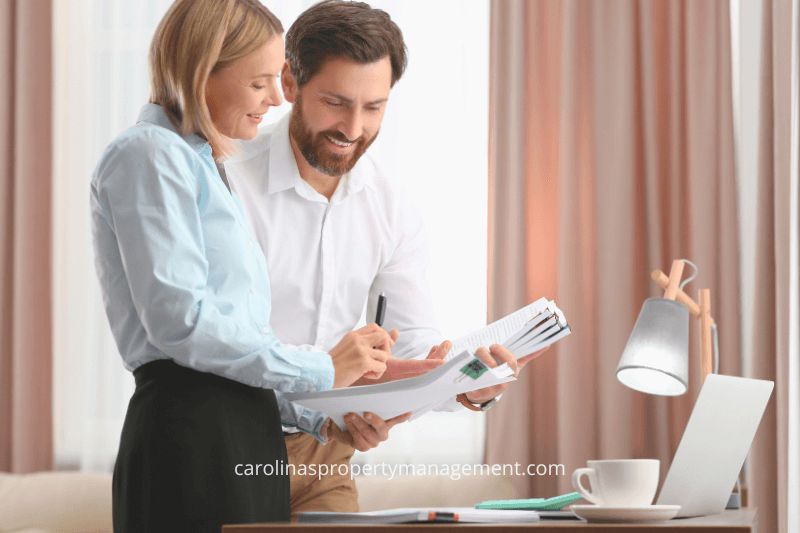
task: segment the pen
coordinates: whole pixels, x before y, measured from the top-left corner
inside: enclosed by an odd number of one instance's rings
[[[378,300],[375,319],[375,323],[382,328],[384,319],[386,306],[386,297],[384,293],[380,293]]]

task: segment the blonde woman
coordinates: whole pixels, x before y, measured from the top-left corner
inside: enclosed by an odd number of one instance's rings
[[[281,102],[275,79],[285,61],[281,22],[256,0],[177,0],[157,28],[150,50],[152,101],[142,109],[138,122],[110,143],[97,166],[91,188],[92,216],[97,269],[109,321],[125,366],[134,373],[136,385],[123,428],[113,481],[114,528],[117,533],[159,531],[219,532],[223,523],[289,520],[288,476],[276,466],[287,461],[281,425],[294,425],[324,441],[329,423],[315,414],[287,404],[274,391],[307,391],[346,386],[363,376],[377,377],[384,371],[392,338],[375,324],[346,335],[330,353],[282,345],[270,329],[270,290],[264,257],[249,230],[238,199],[230,190],[218,163],[232,152],[232,139],[252,139],[265,111]],[[342,432],[331,429],[333,439],[348,439]]]

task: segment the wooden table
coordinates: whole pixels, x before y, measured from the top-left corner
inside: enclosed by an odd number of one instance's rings
[[[539,523],[506,525],[492,524],[425,524],[373,525],[293,524],[271,524],[227,525],[223,527],[223,533],[320,533],[329,531],[337,533],[365,533],[373,529],[400,533],[420,531],[430,533],[488,533],[500,530],[512,533],[566,533],[590,530],[594,533],[609,533],[619,531],[626,533],[646,533],[651,531],[685,533],[756,533],[756,509],[747,509],[726,511],[722,514],[704,517],[684,519],[675,519],[661,523],[591,524],[582,521],[565,519],[543,520]]]

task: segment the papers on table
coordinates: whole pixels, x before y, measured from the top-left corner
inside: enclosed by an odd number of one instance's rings
[[[514,511],[482,510],[471,508],[446,507],[442,508],[401,508],[376,511],[353,513],[321,512],[303,512],[298,514],[298,521],[302,523],[372,524],[383,524],[425,522],[495,523],[530,523],[539,521],[539,514],[534,511]]]
[[[361,413],[369,410],[385,420],[410,411],[414,419],[460,394],[515,380],[512,369],[506,364],[490,369],[473,356],[474,350],[481,346],[503,344],[518,358],[541,350],[572,332],[564,315],[554,302],[543,298],[481,329],[456,340],[444,365],[420,376],[379,384],[345,388],[313,393],[286,393],[284,397],[307,408],[325,413],[341,428],[345,428],[343,416],[350,412]]]

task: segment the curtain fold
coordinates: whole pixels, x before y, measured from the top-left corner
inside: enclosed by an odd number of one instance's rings
[[[51,134],[52,130],[51,15],[51,0],[12,0],[0,3],[0,72],[4,73],[0,82],[0,196],[2,203],[0,215],[0,471],[25,472],[48,469],[52,466],[51,245]]]
[[[788,532],[788,509],[793,506],[788,497],[790,463],[789,454],[789,416],[797,416],[798,406],[789,404],[790,371],[789,358],[798,356],[790,351],[790,330],[798,326],[789,322],[798,318],[790,312],[792,277],[798,274],[791,271],[792,208],[797,209],[797,197],[793,198],[792,181],[797,182],[799,177],[791,175],[792,142],[797,143],[791,132],[792,99],[797,100],[797,87],[792,89],[791,68],[799,59],[792,56],[792,19],[797,16],[798,3],[790,0],[764,1],[762,16],[762,47],[760,105],[757,217],[756,270],[754,307],[745,317],[759,325],[754,330],[751,376],[776,381],[775,390],[751,452],[748,474],[753,503],[759,509],[760,525],[767,531]]]
[[[616,381],[615,368],[645,298],[663,294],[648,277],[652,269],[668,270],[673,258],[689,258],[701,268],[698,278],[685,288],[695,298],[700,287],[712,290],[712,313],[719,325],[722,373],[741,374],[738,242],[732,103],[729,4],[727,0],[665,2],[614,0],[602,2],[508,0],[491,4],[489,319],[495,319],[542,295],[556,300],[570,321],[574,333],[533,362],[487,419],[487,463],[563,463],[568,474],[590,459],[651,457],[660,459],[663,479],[699,390],[699,325],[694,319],[690,327],[690,391],[678,398],[655,397],[632,391]],[[520,497],[544,497],[571,490],[569,477],[516,477]]]

